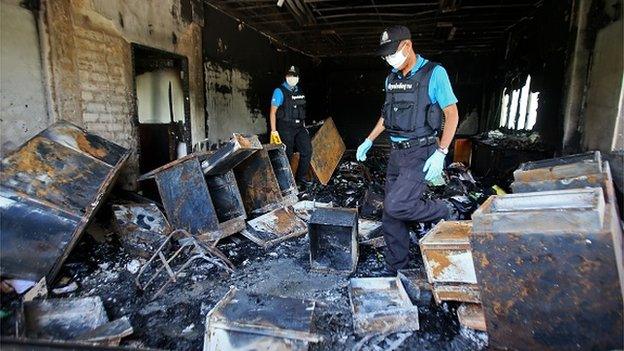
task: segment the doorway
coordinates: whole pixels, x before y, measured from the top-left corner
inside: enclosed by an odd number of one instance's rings
[[[132,43],[134,88],[135,100],[135,121],[138,133],[138,152],[140,173],[143,174],[168,163],[186,154],[187,150],[191,150],[191,126],[189,96],[188,67],[188,61],[186,57],[172,53]],[[158,196],[155,187],[149,182],[144,182],[138,186],[145,196],[151,197]]]

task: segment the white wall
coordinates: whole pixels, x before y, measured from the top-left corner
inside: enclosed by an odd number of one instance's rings
[[[39,40],[36,24],[36,20],[32,12],[19,6],[19,1],[0,0],[0,7],[0,150],[0,156],[15,149],[24,142],[48,126],[51,122],[48,116],[45,93],[43,83]]]
[[[622,146],[622,136],[623,120],[622,101],[624,93],[624,75],[623,71],[624,49],[623,21],[619,20],[600,30],[596,40],[591,66],[587,96],[587,105],[584,113],[585,117],[585,136],[584,141],[586,149],[608,152]]]
[[[139,119],[140,123],[170,123],[169,92],[169,84],[171,84],[174,121],[184,121],[184,97],[179,70],[171,68],[156,71],[146,72],[136,77],[137,104]]]

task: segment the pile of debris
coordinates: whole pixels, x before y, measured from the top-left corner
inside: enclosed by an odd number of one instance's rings
[[[535,304],[547,298],[557,300],[559,314],[547,333],[554,335],[557,328],[578,333],[573,342],[591,346],[587,340],[605,340],[599,346],[614,347],[621,307],[616,257],[608,239],[621,237],[612,198],[609,167],[594,154],[520,166],[512,188],[520,194],[505,195],[481,184],[462,163],[449,165],[442,185],[433,187],[424,195],[447,200],[462,220],[414,226],[411,265],[394,277],[379,277],[383,266],[381,220],[386,155],[374,152],[365,164],[352,161],[330,119],[318,131],[312,143],[338,146],[314,151],[312,171],[321,184],[299,194],[284,147],[261,144],[255,136],[237,135],[216,150],[193,153],[141,176],[140,181],[157,183],[160,203],[137,195],[116,193],[103,200],[129,151],[63,121],[36,136],[4,160],[0,191],[2,223],[2,343],[30,348],[42,342],[147,348],[223,350],[238,349],[342,349],[365,350],[424,349],[477,350],[492,346],[521,348],[520,341],[531,337],[542,321]],[[598,287],[605,297],[594,304],[577,306],[559,295],[544,296],[547,286],[523,292],[516,300],[513,289],[524,281],[545,285],[552,281],[572,291],[576,273],[587,286]],[[605,317],[615,327],[580,341],[582,332],[564,324],[581,313],[592,323],[600,311],[615,311]],[[532,260],[546,247],[551,256],[559,252],[567,262]],[[555,221],[582,226],[574,232],[580,239],[564,243],[559,239],[574,230]],[[558,269],[555,264],[563,264],[571,273],[560,278],[547,275]],[[590,266],[575,268],[570,255],[580,255]],[[505,250],[513,241],[506,236],[521,237],[516,251]],[[521,327],[528,330],[512,338],[509,333]],[[588,297],[583,289],[571,300]],[[503,304],[515,312],[500,311]],[[545,347],[539,340],[530,345]],[[544,232],[549,236],[525,235]]]

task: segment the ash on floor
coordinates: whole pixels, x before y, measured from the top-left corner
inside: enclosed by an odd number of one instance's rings
[[[232,286],[251,292],[298,298],[315,299],[318,304],[314,325],[317,332],[325,337],[323,342],[311,345],[310,350],[351,350],[362,339],[354,335],[347,287],[349,277],[337,275],[309,272],[308,238],[304,236],[287,241],[265,250],[242,238],[235,237],[235,241],[227,239],[218,247],[226,253],[237,267],[236,272],[230,275],[207,263],[192,267],[177,283],[170,285],[163,294],[154,300],[136,288],[134,282],[136,275],[131,272],[134,258],[126,253],[115,239],[100,244],[86,234],[64,266],[60,280],[77,282],[79,290],[55,297],[75,297],[100,296],[111,319],[129,316],[135,333],[123,339],[122,346],[145,347],[186,350],[201,350],[203,341],[205,316],[208,312]],[[452,350],[476,350],[484,348],[483,334],[461,329],[455,315],[457,304],[434,305],[433,301],[430,307],[419,309],[421,329],[407,338],[398,349],[405,350],[431,349]],[[359,262],[355,277],[377,277],[383,266],[382,253],[373,249],[363,248],[360,253]],[[412,269],[422,264],[418,250],[414,244]],[[3,335],[10,333],[10,323],[3,323]]]
[[[229,274],[207,262],[189,267],[178,281],[168,287],[162,295],[152,300],[152,294],[142,292],[134,285],[138,268],[143,262],[124,250],[115,235],[108,228],[108,233],[99,233],[97,242],[91,235],[85,234],[64,264],[56,287],[77,283],[79,289],[55,297],[76,297],[101,296],[110,319],[128,316],[135,332],[122,340],[122,346],[143,347],[183,350],[202,350],[205,316],[232,286],[250,292],[297,298],[315,299],[318,303],[314,323],[315,331],[323,336],[323,342],[309,346],[311,350],[362,350],[385,349],[396,346],[396,340],[405,338],[396,350],[478,350],[486,347],[486,334],[461,328],[456,317],[457,304],[452,303],[437,305],[433,302],[427,307],[419,308],[420,330],[409,335],[368,338],[365,342],[354,334],[347,286],[350,277],[310,272],[308,237],[304,236],[292,239],[267,249],[263,249],[238,234],[224,240],[217,245],[236,267],[236,272]],[[347,155],[328,186],[315,188],[301,196],[320,201],[333,201],[334,206],[359,207],[367,188],[383,189],[385,157],[374,152],[365,167],[352,161],[352,155]],[[360,246],[359,263],[353,277],[377,277],[383,269],[383,253],[370,247]],[[2,301],[2,308],[12,310],[12,318],[2,320],[2,335],[14,335],[14,318],[19,306],[17,297],[14,301]],[[409,268],[417,268],[423,264],[416,241],[412,244],[412,260]],[[421,225],[414,228],[414,240],[423,235],[430,226]],[[455,183],[472,185],[474,181],[460,179]],[[474,187],[462,192],[475,191]],[[100,227],[107,228],[102,222]]]

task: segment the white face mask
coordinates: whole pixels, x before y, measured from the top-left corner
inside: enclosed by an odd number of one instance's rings
[[[299,77],[295,76],[287,76],[286,79],[287,84],[293,87],[297,85],[299,80]]]
[[[400,50],[395,53],[391,55],[386,56],[385,59],[388,64],[394,68],[398,70],[405,62],[407,58],[407,56],[403,54],[403,48],[400,49]]]

